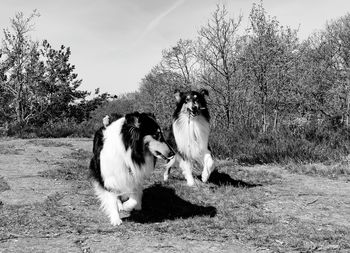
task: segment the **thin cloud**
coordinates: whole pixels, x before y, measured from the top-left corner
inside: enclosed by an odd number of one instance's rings
[[[140,36],[138,40],[142,39],[145,36],[153,30],[155,29],[155,28],[161,21],[163,19],[167,16],[177,8],[185,2],[185,0],[178,0],[166,10],[153,19],[147,26],[144,31]]]

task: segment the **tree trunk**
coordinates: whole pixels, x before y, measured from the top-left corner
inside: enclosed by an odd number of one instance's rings
[[[278,111],[276,108],[274,111],[274,121],[273,130],[274,132],[278,132]]]
[[[231,121],[230,116],[230,110],[229,105],[226,104],[225,107],[226,116],[227,122],[227,127],[230,128],[230,119]]]
[[[267,129],[267,122],[266,115],[266,111],[264,108],[263,117],[262,115],[263,119],[263,129],[262,127],[263,133],[266,133]]]
[[[23,109],[24,109],[23,106],[22,96],[23,94],[23,86],[20,82],[18,92],[16,99],[16,118],[18,124],[22,125],[24,120]]]
[[[262,118],[263,124],[262,129],[263,133],[266,133],[267,131],[267,109],[266,100],[267,100],[264,94],[262,98],[262,103],[263,111]]]
[[[349,121],[350,105],[350,94],[348,90],[346,100],[347,100],[346,103],[347,103],[346,118],[345,123],[347,128],[349,128]],[[349,90],[350,84],[350,76],[347,81],[347,84]]]

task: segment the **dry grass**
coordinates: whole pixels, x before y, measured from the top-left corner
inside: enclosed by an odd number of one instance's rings
[[[1,143],[0,148],[0,154],[3,155],[19,155],[23,154],[24,149],[23,148],[19,148],[13,145],[2,145]]]
[[[118,227],[110,227],[107,217],[100,215],[98,208],[98,203],[92,193],[90,183],[87,178],[90,153],[83,150],[72,150],[70,155],[65,156],[65,162],[59,163],[59,168],[43,172],[41,176],[63,181],[67,183],[67,192],[52,195],[45,202],[29,205],[0,207],[0,242],[10,238],[33,237],[55,237],[65,234],[71,234],[88,236],[99,234],[113,234],[113,236],[135,237],[145,234],[156,237],[164,237],[171,241],[171,237],[180,237],[188,240],[199,241],[228,242],[237,240],[276,252],[313,252],[317,251],[338,252],[345,252],[350,249],[350,227],[345,225],[339,225],[332,223],[326,223],[310,219],[304,219],[296,213],[285,211],[283,213],[267,208],[267,203],[273,203],[277,206],[281,205],[277,201],[293,197],[295,192],[286,190],[289,182],[278,171],[268,168],[241,167],[236,165],[222,165],[212,176],[208,184],[202,184],[198,179],[196,188],[188,188],[179,170],[173,170],[168,183],[162,182],[163,170],[158,168],[146,185],[143,198],[143,211],[135,212]],[[294,172],[291,168],[286,170]],[[51,145],[63,145],[61,143]]]
[[[346,178],[349,180],[350,174],[350,161],[346,159],[343,160],[343,161],[335,163],[325,164],[301,164],[291,163],[284,167],[288,172],[293,173],[301,174],[311,176],[319,176],[333,179]]]
[[[46,147],[72,147],[72,144],[70,143],[59,141],[47,139],[30,139],[32,140],[28,140],[27,143],[28,144],[40,145]]]

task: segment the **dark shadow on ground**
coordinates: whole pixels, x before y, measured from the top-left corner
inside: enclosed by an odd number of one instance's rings
[[[191,203],[181,198],[175,194],[175,190],[171,188],[165,187],[159,184],[156,184],[144,190],[142,202],[142,211],[133,211],[130,217],[126,219],[141,223],[148,223],[161,222],[167,220],[172,220],[180,218],[185,219],[190,217],[199,216],[208,216],[212,217],[216,215],[216,208],[212,206],[202,206]]]
[[[260,184],[249,183],[241,180],[238,180],[231,178],[231,176],[225,173],[214,170],[216,171],[213,171],[209,178],[208,182],[219,186],[224,185],[229,185],[234,187],[238,187],[245,188],[243,187],[250,188],[259,186],[263,186]],[[201,176],[199,176],[199,179],[201,179]]]

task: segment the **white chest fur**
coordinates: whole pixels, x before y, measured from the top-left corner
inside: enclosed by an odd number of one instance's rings
[[[179,150],[180,151],[189,158],[196,159],[196,160],[202,156],[205,151],[207,151],[208,145],[208,141],[210,128],[209,127],[209,123],[204,117],[200,115],[196,117],[189,117],[185,114],[180,114],[180,116],[177,120],[173,122],[173,130],[176,143]]]

